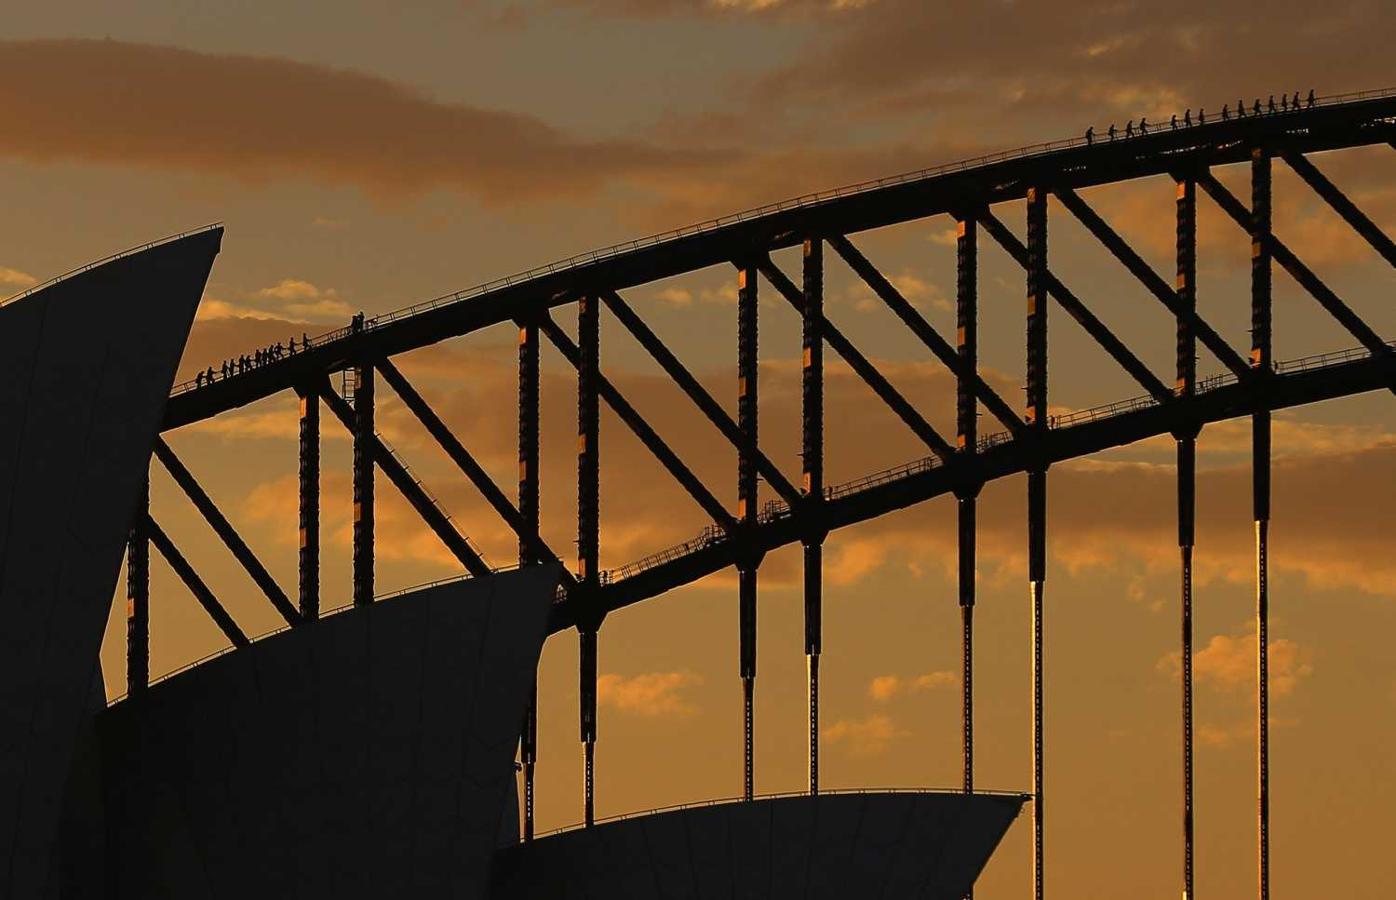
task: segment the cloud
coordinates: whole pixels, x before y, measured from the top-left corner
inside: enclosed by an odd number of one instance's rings
[[[305,280],[289,278],[282,280],[275,285],[256,291],[257,296],[279,302],[284,313],[292,317],[302,318],[308,321],[333,317],[344,317],[352,314],[352,308],[340,299],[333,288],[322,288]]]
[[[37,284],[37,278],[25,272],[12,268],[0,266],[0,287],[24,289]]]
[[[915,307],[924,308],[928,306],[943,310],[951,310],[953,306],[938,286],[908,269],[904,269],[895,275],[888,275],[888,281],[896,288],[899,293]],[[860,279],[852,283],[846,294],[845,301],[861,312],[882,307],[882,302],[867,284]]]
[[[690,672],[675,671],[646,673],[627,678],[616,673],[604,673],[597,679],[598,701],[600,705],[649,717],[686,717],[697,713],[697,708],[681,694],[683,689],[702,683],[702,678]]]
[[[765,93],[790,99],[840,98],[864,106],[880,103],[998,118],[1059,112],[1088,105],[1153,116],[1174,109],[1235,103],[1237,89],[1307,88],[1291,84],[1293,58],[1339,63],[1344,85],[1384,84],[1382,38],[1396,22],[1396,10],[1369,0],[1335,0],[1318,21],[1296,0],[1220,4],[1191,0],[1168,4],[1115,3],[1108,0],[1065,0],[1047,5],[995,2],[958,6],[910,0],[883,0],[872,14],[851,17],[817,35],[808,51],[764,77]]]
[[[196,316],[196,321],[245,318],[271,321],[284,320],[284,317],[268,311],[216,298],[205,298],[200,304]]]
[[[1252,633],[1237,635],[1220,634],[1212,636],[1206,645],[1194,653],[1194,673],[1199,684],[1208,685],[1222,692],[1242,693],[1253,692],[1256,688],[1257,635]],[[1272,696],[1284,696],[1292,693],[1299,683],[1313,675],[1313,666],[1309,661],[1310,653],[1293,640],[1276,638],[1269,643],[1269,683]],[[1159,659],[1157,668],[1177,679],[1181,671],[1181,655],[1175,651]]]
[[[556,5],[581,8],[598,15],[625,17],[752,15],[794,14],[799,15],[844,13],[870,6],[878,0],[555,0]]]
[[[841,719],[824,728],[821,733],[827,744],[845,746],[853,756],[874,756],[885,752],[893,741],[909,735],[907,731],[899,727],[888,715],[878,713],[859,719]]]
[[[944,687],[957,686],[961,681],[958,673],[946,670],[928,673],[908,678],[892,674],[876,676],[870,681],[868,691],[870,697],[879,702],[886,702],[903,693],[928,691]]]
[[[268,57],[211,53],[109,40],[47,39],[0,41],[0,106],[13,126],[0,131],[0,156],[35,162],[73,161],[220,174],[255,183],[288,178],[358,186],[376,195],[415,195],[438,187],[459,191],[491,204],[588,194],[611,182],[676,170],[700,168],[730,154],[666,147],[629,139],[592,139],[573,136],[528,115],[438,101],[410,87],[365,73]]]

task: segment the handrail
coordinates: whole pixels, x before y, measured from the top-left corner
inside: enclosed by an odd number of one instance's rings
[[[0,308],[74,276],[124,257],[183,239],[198,234],[222,228],[223,222],[216,222],[153,240],[137,246],[126,249],[89,263],[30,287],[0,300]]]
[[[850,796],[888,794],[903,795],[908,794],[950,796],[965,796],[963,789],[944,788],[869,787],[868,788],[822,789],[813,796],[807,791],[788,791],[756,795],[749,799],[742,797],[729,797],[679,803],[645,810],[612,815],[594,820],[594,826],[685,810],[769,800],[833,796]],[[1031,793],[1018,791],[986,790],[975,789],[972,793],[978,795],[1031,799]],[[583,823],[577,823],[536,834],[535,839],[573,832],[588,827]]]
[[[707,525],[697,537],[659,551],[615,569],[603,571],[602,584],[616,583],[697,550],[706,548],[726,540],[726,534],[716,525]],[[941,467],[946,463],[938,456],[929,455],[845,482],[826,487],[824,493],[826,500],[838,499]],[[1153,395],[1141,395],[1107,404],[1050,416],[1047,427],[1054,430],[1101,420],[1161,405]],[[1372,354],[1366,347],[1355,347],[1275,363],[1272,370],[1278,374],[1291,374],[1370,358]],[[1227,372],[1199,380],[1196,394],[1203,394],[1240,381],[1235,373]],[[771,499],[762,507],[761,522],[769,522],[789,515],[792,509],[782,499]],[[978,453],[1009,443],[1015,438],[1012,432],[1003,431],[981,436],[977,443]],[[1396,340],[1386,343],[1396,351]]]
[[[1044,156],[1092,144],[1083,135],[1033,144],[813,193],[759,206],[717,218],[575,255],[413,304],[363,320],[362,331],[367,332],[399,320],[549,275],[561,273],[637,251],[695,236],[778,213],[808,208],[834,200],[1007,161]],[[1396,87],[1315,98],[1314,108],[1329,107],[1396,96]],[[353,327],[341,327],[316,336],[311,343],[321,345],[343,339],[355,333]],[[1118,134],[1113,142],[1119,143],[1155,136],[1164,131],[1172,132],[1165,119],[1161,127],[1156,126],[1148,133],[1126,137]],[[1281,118],[1307,112],[1311,107],[1262,114],[1260,118]],[[172,388],[171,396],[198,389],[199,383],[191,379]],[[1219,115],[1207,123],[1181,127],[1177,130],[1208,128],[1223,122]],[[1101,146],[1112,142],[1106,137],[1097,137],[1093,143]]]

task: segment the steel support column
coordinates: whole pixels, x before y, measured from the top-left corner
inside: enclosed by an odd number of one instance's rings
[[[977,222],[965,216],[958,221],[957,250],[957,355],[961,364],[957,381],[957,442],[959,454],[970,460],[977,451],[977,408],[975,382],[978,378],[977,329]],[[976,597],[977,497],[980,485],[976,482],[963,484],[957,492],[958,596],[961,617],[962,693],[962,753],[963,789],[967,794],[973,790],[974,743],[973,732],[973,614]]]
[[[802,311],[802,439],[803,485],[805,500],[816,520],[824,499],[824,404],[822,323],[824,294],[823,239],[818,237],[805,240],[803,262],[804,307]],[[803,564],[805,647],[808,675],[808,714],[809,792],[817,795],[819,788],[819,669],[822,648],[822,546],[826,533],[817,523],[803,538]]]
[[[1045,810],[1043,734],[1043,679],[1044,597],[1046,562],[1046,460],[1039,457],[1028,470],[1028,559],[1032,628],[1032,672],[1033,858],[1034,897],[1040,900],[1044,895],[1044,828]],[[1030,188],[1027,194],[1027,246],[1026,250],[1027,288],[1027,426],[1037,445],[1029,451],[1040,455],[1044,449],[1041,444],[1048,427],[1047,384],[1047,320],[1049,281],[1047,261],[1047,193],[1040,188]]]
[[[584,745],[584,822],[589,828],[594,822],[594,769],[597,734],[597,643],[600,621],[596,613],[600,583],[599,558],[599,514],[600,492],[599,452],[599,389],[600,385],[599,300],[589,294],[578,301],[578,555],[581,608],[585,611],[579,624],[580,640],[579,686],[581,738]]]
[[[299,552],[298,557],[299,611],[303,620],[309,622],[318,618],[320,610],[320,408],[319,391],[312,389],[298,389],[300,403],[298,476],[299,482]]]
[[[541,562],[537,550],[540,546],[540,484],[539,480],[540,434],[540,346],[538,328],[534,322],[520,324],[518,353],[518,511],[522,526],[518,547],[520,566]],[[535,828],[535,788],[537,753],[538,691],[535,670],[521,733],[520,755],[524,773],[523,805],[524,809],[523,836],[525,841],[532,841]]]
[[[1268,529],[1270,514],[1270,471],[1271,417],[1267,408],[1252,415],[1253,508],[1256,537],[1257,707],[1257,784],[1258,896],[1263,900],[1269,898],[1269,756],[1268,633]],[[1258,148],[1251,153],[1252,199],[1249,227],[1252,244],[1252,344],[1251,363],[1255,373],[1255,390],[1266,392],[1273,370],[1272,343],[1272,263],[1271,157],[1265,149]]]
[[[355,606],[372,604],[374,592],[374,480],[375,474],[373,444],[375,440],[374,411],[374,370],[370,364],[360,364],[354,369],[355,383],[353,402],[353,461],[352,465],[353,499],[353,539],[352,556],[353,574],[352,599]]]
[[[133,699],[143,693],[149,684],[149,537],[146,523],[149,516],[149,475],[142,480],[136,509],[128,534],[127,559],[127,695]]]
[[[756,455],[758,445],[758,319],[757,270],[754,265],[742,265],[738,277],[738,423],[742,439],[738,457],[738,504],[736,517],[742,527],[744,542],[748,533],[757,524],[758,494]],[[746,553],[739,565],[739,667],[743,688],[744,710],[744,768],[743,797],[750,801],[754,795],[754,686],[756,674],[756,621],[757,581],[760,558],[757,554]]]
[[[1193,602],[1193,559],[1195,536],[1195,471],[1197,427],[1192,421],[1176,423],[1178,540],[1180,549],[1181,587],[1180,597],[1183,758],[1183,896],[1189,900],[1194,897],[1194,835]],[[1176,201],[1176,393],[1185,404],[1196,394],[1196,334],[1194,329],[1196,306],[1196,183],[1191,178],[1178,181]]]

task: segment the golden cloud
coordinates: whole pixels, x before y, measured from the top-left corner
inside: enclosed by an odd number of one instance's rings
[[[71,161],[214,173],[253,182],[292,178],[358,186],[377,194],[417,194],[436,187],[459,190],[492,204],[591,193],[610,181],[656,172],[700,168],[729,155],[622,140],[582,140],[527,115],[437,101],[409,87],[368,74],[268,57],[211,53],[109,40],[50,39],[0,41],[0,104],[10,121],[24,123],[0,133],[0,155],[35,162]]]
[[[874,756],[885,752],[894,741],[907,736],[909,732],[897,726],[890,716],[879,713],[860,719],[841,719],[821,730],[822,737],[829,745],[846,747],[849,753],[856,756]]]
[[[1198,682],[1226,692],[1252,692],[1256,689],[1257,669],[1257,635],[1252,633],[1237,635],[1220,634],[1212,636],[1206,645],[1194,653],[1194,672]],[[1269,642],[1269,683],[1271,694],[1276,697],[1291,694],[1298,684],[1314,674],[1309,652],[1293,640],[1277,639]],[[1156,667],[1177,679],[1181,671],[1181,655],[1175,651],[1160,659]]]
[[[875,676],[869,683],[868,694],[874,701],[886,702],[903,693],[928,691],[944,687],[957,686],[961,681],[958,673],[946,670],[928,673],[911,677],[904,677],[892,674]]]
[[[674,671],[646,673],[628,677],[613,673],[599,675],[597,682],[597,701],[602,706],[649,717],[686,717],[697,713],[697,708],[682,693],[684,689],[702,683],[702,678],[690,672]]]
[[[25,272],[12,268],[0,266],[0,285],[10,288],[25,289],[38,283],[37,278]]]

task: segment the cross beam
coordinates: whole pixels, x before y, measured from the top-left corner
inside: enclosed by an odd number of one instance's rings
[[[833,236],[828,239],[830,245],[874,292],[957,378],[965,380],[985,407],[1011,431],[1016,433],[1023,428],[1023,422],[1000,396],[972,369],[968,368],[955,350],[913,307],[879,270],[844,236]]]
[[[490,567],[451,522],[444,512],[437,506],[403,465],[375,433],[367,437],[369,449],[379,467],[433,532],[472,575],[482,577],[492,574]],[[326,383],[320,387],[322,399],[344,426],[352,431],[354,426],[354,411],[344,399],[337,394]]]
[[[883,401],[938,457],[947,462],[954,458],[954,449],[890,383],[864,355],[825,316],[820,323],[824,338]],[[803,316],[804,302],[802,291],[766,256],[757,261],[758,269],[786,300]]]
[[[174,452],[162,438],[157,438],[154,448],[154,454],[181,489],[287,623],[291,625],[301,624],[304,620],[296,608],[265,567]]]
[[[1074,191],[1068,188],[1054,190],[1055,195],[1072,214],[1175,316],[1185,315],[1187,327],[1226,367],[1239,376],[1249,375],[1249,368],[1242,357],[1207,323],[1193,309],[1189,310],[1180,303],[1175,289],[1169,287],[1162,277]]]
[[[1287,151],[1281,155],[1289,166],[1390,264],[1396,267],[1396,244],[1332,182],[1312,163],[1302,153]]]
[[[598,374],[597,382],[600,396],[709,516],[731,535],[737,530],[737,523],[723,505],[658,435],[648,423],[605,377]],[[545,316],[539,323],[541,329],[563,356],[576,368],[580,369],[581,359],[579,348],[550,316]]]
[[[618,320],[698,407],[711,422],[735,448],[740,448],[743,439],[737,424],[648,326],[615,291],[602,292],[602,299]],[[786,502],[792,506],[800,501],[801,495],[766,455],[757,448],[752,448],[751,452],[759,473]]]
[[[249,645],[250,641],[210,589],[155,520],[147,514],[144,520],[144,528],[150,540],[219,628],[234,646],[241,648]]]
[[[517,509],[424,399],[389,360],[383,358],[375,364],[378,371],[435,440],[521,540],[540,558],[559,563],[560,559],[537,534],[533,533]],[[569,584],[575,581],[570,574],[565,572],[563,580]]]
[[[1375,355],[1389,355],[1393,351],[1373,330],[1282,242],[1267,227],[1263,234],[1264,249],[1326,310],[1364,346]],[[1232,194],[1208,172],[1197,175],[1197,182],[1229,217],[1244,229],[1252,229],[1252,210]]]
[[[1160,402],[1171,399],[1172,393],[1144,364],[1135,354],[1131,351],[1049,270],[1044,273],[1047,290],[1063,309],[1123,368],[1149,393]],[[988,210],[982,210],[978,216],[990,235],[1026,270],[1030,267],[1029,251],[1009,229]]]

